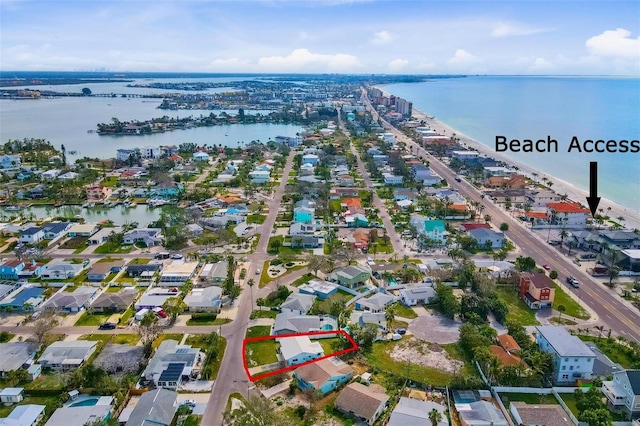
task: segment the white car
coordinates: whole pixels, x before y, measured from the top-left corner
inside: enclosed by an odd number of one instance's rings
[[[192,407],[194,407],[196,405],[196,401],[191,399],[187,399],[189,400],[185,400],[179,404],[182,405],[188,405]]]

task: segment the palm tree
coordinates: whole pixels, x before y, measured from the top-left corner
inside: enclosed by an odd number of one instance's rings
[[[385,308],[385,319],[387,323],[387,329],[391,329],[394,321],[395,319],[395,307],[391,305]]]
[[[562,313],[566,311],[566,306],[562,304],[559,304],[556,309],[559,313],[559,320],[561,317]]]
[[[251,306],[253,310],[252,290],[253,286],[254,286],[255,282],[253,278],[249,279],[247,282],[248,286],[249,285],[250,288]]]
[[[601,338],[602,336],[603,330],[604,332],[604,326],[602,325],[598,326],[594,326],[595,329],[598,330],[599,334],[598,337]]]
[[[434,408],[429,412],[428,416],[432,426],[437,426],[440,421],[442,421],[442,413],[436,409]]]

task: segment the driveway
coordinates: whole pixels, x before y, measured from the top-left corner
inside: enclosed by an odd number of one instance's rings
[[[408,329],[416,338],[434,343],[443,344],[456,342],[459,338],[459,327],[461,322],[448,319],[438,314],[429,313],[428,315],[420,316],[412,320]]]

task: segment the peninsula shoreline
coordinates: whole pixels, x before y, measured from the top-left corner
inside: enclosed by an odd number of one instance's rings
[[[537,181],[545,177],[553,182],[552,191],[558,194],[566,194],[569,200],[586,205],[586,198],[589,192],[579,188],[573,184],[550,174],[536,169],[502,154],[496,152],[488,146],[457,130],[445,123],[433,117],[418,109],[413,108],[411,115],[420,121],[424,121],[430,127],[446,136],[455,134],[461,143],[485,156],[490,157],[503,162],[509,165],[518,167],[520,173],[532,179],[535,172],[537,176]],[[603,209],[605,215],[609,215],[612,220],[617,221],[617,217],[623,216],[626,219],[620,224],[627,229],[640,229],[640,212],[634,210],[621,205],[602,196],[598,209]],[[387,96],[393,95],[385,90],[384,86],[375,86]],[[606,210],[611,207],[610,211]]]

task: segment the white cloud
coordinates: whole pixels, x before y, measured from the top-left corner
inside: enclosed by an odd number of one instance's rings
[[[534,60],[533,64],[529,67],[529,70],[534,73],[547,72],[551,71],[555,69],[554,65],[549,62],[543,58],[539,57]]]
[[[631,32],[623,28],[619,28],[615,30],[608,30],[598,35],[589,38],[586,42],[586,46],[592,54],[600,56],[613,56],[627,58],[631,58],[640,57],[640,37],[636,38],[631,38]]]
[[[394,72],[398,72],[405,68],[409,63],[409,61],[404,59],[399,59],[399,58],[393,60],[389,62],[388,67],[390,71]]]
[[[471,65],[477,62],[479,60],[475,56],[467,52],[463,49],[459,49],[455,52],[454,56],[450,58],[447,62],[448,65],[454,67],[462,67],[466,66]]]
[[[313,53],[306,49],[297,49],[287,56],[279,56],[263,57],[258,60],[259,71],[270,72],[352,72],[362,66],[358,58],[352,55],[338,53],[334,55]]]
[[[372,43],[382,45],[387,44],[391,41],[393,37],[391,33],[385,30],[382,31],[374,33],[374,38],[372,39]]]
[[[491,32],[491,37],[499,37],[518,36],[529,35],[544,32],[548,30],[541,28],[530,27],[522,24],[513,25],[515,24],[498,23]]]

